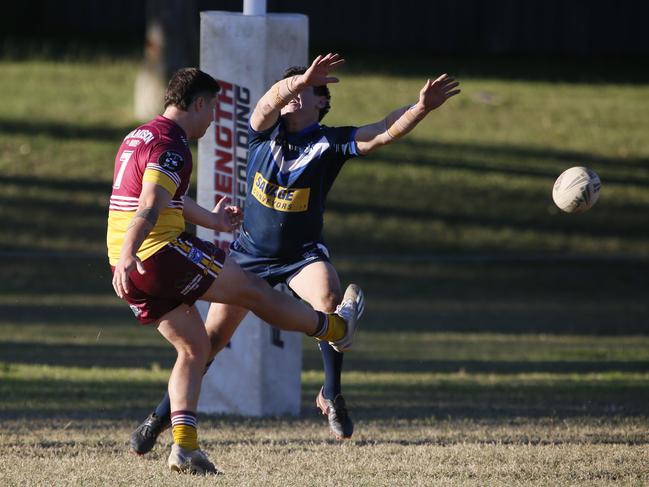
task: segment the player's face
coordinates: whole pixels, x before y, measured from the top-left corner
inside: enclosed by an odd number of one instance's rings
[[[196,133],[194,134],[194,138],[199,138],[203,136],[214,119],[214,113],[216,106],[217,99],[216,95],[211,97],[200,97],[195,101],[196,105]]]
[[[325,97],[316,95],[312,87],[307,87],[299,92],[281,111],[281,115],[298,116],[310,122],[318,122],[320,110],[322,108],[325,101]]]

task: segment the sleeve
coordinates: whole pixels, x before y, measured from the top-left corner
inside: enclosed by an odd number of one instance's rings
[[[355,139],[356,133],[359,127],[351,126],[347,126],[343,127],[329,128],[330,133],[327,136],[334,150],[339,156],[343,162],[351,158],[358,157],[360,156]]]
[[[254,147],[262,142],[270,140],[271,136],[275,129],[279,126],[281,118],[277,118],[279,119],[269,128],[263,131],[255,131],[248,123],[248,128],[249,146],[250,148]]]
[[[150,182],[160,185],[173,196],[177,191],[181,184],[181,174],[186,162],[184,157],[178,149],[172,145],[168,144],[161,144],[152,149],[146,165],[143,177],[143,182]]]

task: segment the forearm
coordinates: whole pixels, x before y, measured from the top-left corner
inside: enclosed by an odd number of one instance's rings
[[[135,255],[146,238],[154,227],[159,215],[159,211],[154,207],[138,209],[127,229],[121,251],[121,257],[131,255]]]
[[[404,136],[415,128],[417,124],[425,118],[428,113],[419,103],[411,106],[403,107],[392,112],[384,119],[385,127],[384,133],[387,138],[386,144],[393,140]]]
[[[264,95],[260,100],[257,105],[255,112],[259,112],[259,115],[266,116],[279,111],[291,101],[306,85],[301,74],[283,79],[275,83]]]
[[[356,140],[358,149],[361,154],[366,154],[375,149],[384,145],[388,144],[412,131],[417,124],[426,117],[427,112],[417,104],[412,106],[407,106],[399,108],[391,112],[382,120],[373,124],[364,126],[357,131]]]
[[[184,197],[183,217],[188,221],[194,224],[209,229],[220,230],[222,229],[216,228],[216,221],[215,214],[199,205],[192,199],[188,197]]]

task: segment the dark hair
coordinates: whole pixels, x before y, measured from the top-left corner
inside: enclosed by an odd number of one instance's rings
[[[207,94],[211,97],[216,95],[220,91],[220,87],[217,81],[210,75],[196,68],[181,68],[172,75],[165,93],[164,108],[172,105],[182,110],[186,111],[196,98]]]
[[[330,101],[331,99],[331,95],[327,85],[322,85],[320,86],[314,86],[313,89],[315,95],[320,96],[324,96],[326,99],[326,103],[324,107],[320,109],[319,118],[320,122],[329,111],[331,107]],[[283,77],[283,79],[297,75],[304,74],[308,68],[304,66],[293,66],[285,70]]]

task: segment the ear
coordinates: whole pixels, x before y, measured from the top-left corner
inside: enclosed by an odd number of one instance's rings
[[[202,96],[198,96],[194,101],[194,105],[196,110],[199,111],[203,109],[205,102],[205,98]]]
[[[319,96],[318,99],[316,106],[319,109],[321,109],[325,107],[327,102],[326,97],[322,96]]]

